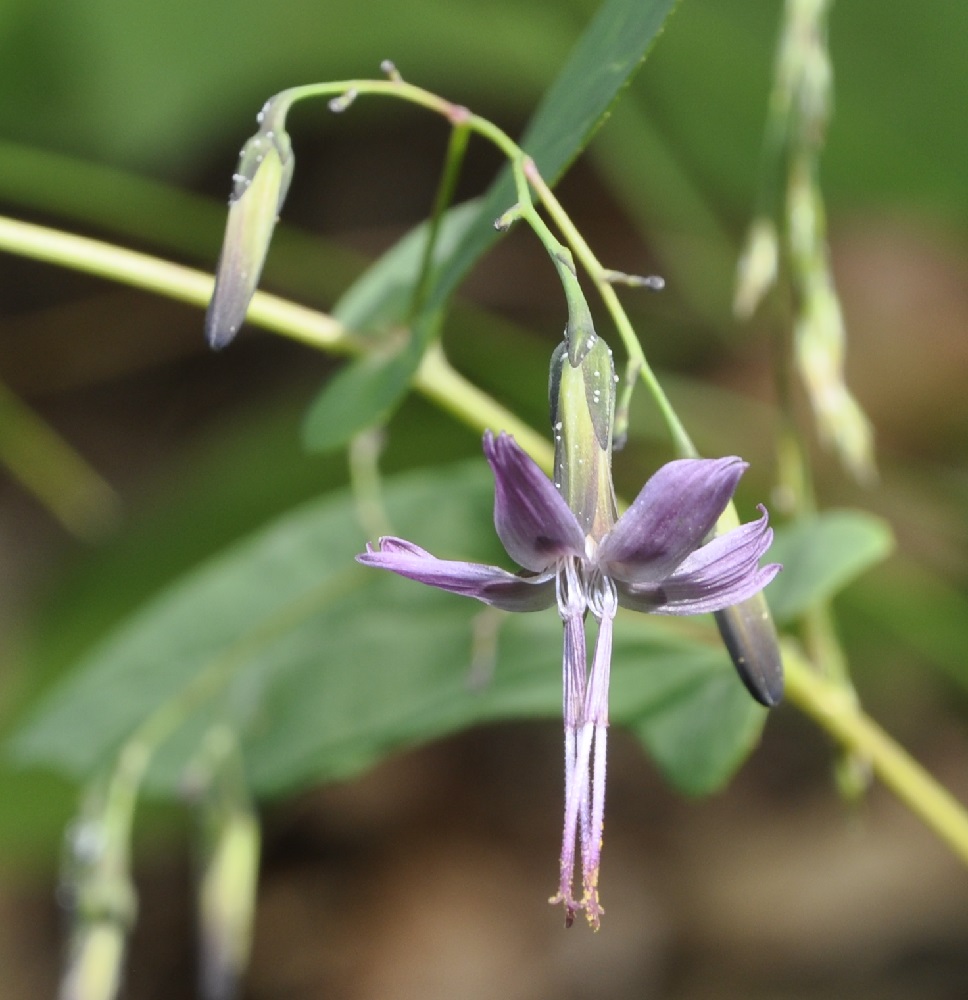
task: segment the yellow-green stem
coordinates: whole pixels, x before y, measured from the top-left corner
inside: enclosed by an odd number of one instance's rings
[[[968,817],[963,806],[899,745],[861,710],[852,691],[825,679],[816,671],[793,644],[786,642],[782,644],[787,698],[842,744],[844,748],[869,761],[875,773],[894,794],[951,848],[968,865]]]

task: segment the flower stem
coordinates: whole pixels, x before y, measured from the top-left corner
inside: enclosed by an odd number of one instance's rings
[[[466,379],[451,366],[439,343],[435,343],[425,353],[414,380],[414,388],[462,422],[478,430],[506,431],[514,436],[519,444],[547,474],[552,474],[554,453],[548,440],[478,387]]]
[[[0,249],[159,294],[205,309],[212,294],[215,279],[209,274],[148,255],[89,238],[0,216]],[[363,350],[367,341],[350,333],[337,321],[326,315],[279,297],[258,291],[253,298],[248,317],[254,324],[322,350],[344,353]]]
[[[610,314],[630,360],[637,366],[639,376],[651,394],[667,426],[677,454],[682,457],[698,457],[698,451],[657,379],[647,360],[629,319],[612,285],[607,279],[608,272],[601,264],[556,197],[538,172],[533,161],[527,160],[524,168],[528,179],[574,253],[591,278]]]

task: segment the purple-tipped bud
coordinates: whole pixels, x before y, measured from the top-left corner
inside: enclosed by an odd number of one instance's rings
[[[288,134],[279,127],[264,127],[243,146],[235,175],[225,235],[216,275],[215,288],[206,318],[206,337],[212,349],[221,349],[232,340],[241,326],[260,277],[274,228],[292,177],[294,161]]]
[[[768,708],[777,706],[784,695],[784,679],[781,655],[776,630],[764,594],[760,592],[740,603],[716,612],[715,618],[720,634],[741,679],[748,691],[756,701]]]

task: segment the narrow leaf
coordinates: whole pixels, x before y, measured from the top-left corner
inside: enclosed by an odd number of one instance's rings
[[[343,447],[358,431],[385,421],[407,392],[415,366],[408,350],[394,354],[370,354],[352,362],[331,378],[316,398],[306,416],[303,428],[303,444],[309,452],[323,452]]]

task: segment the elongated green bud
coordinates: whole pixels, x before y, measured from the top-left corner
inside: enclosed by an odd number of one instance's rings
[[[262,116],[263,126],[243,147],[235,174],[225,235],[216,275],[216,282],[206,321],[206,336],[211,348],[220,349],[232,340],[241,326],[260,277],[274,228],[292,177],[294,162],[289,136],[268,112],[268,105]]]
[[[248,962],[254,918],[260,847],[260,833],[257,817],[240,802],[219,820],[199,890],[199,917],[201,940],[200,993],[207,1000],[229,1000],[237,995],[240,981]]]
[[[125,929],[116,922],[100,921],[84,927],[76,933],[72,941],[68,968],[60,987],[59,1000],[114,1000],[118,993],[125,947]]]
[[[103,797],[101,784],[96,784],[87,794],[80,820],[71,827],[68,833],[63,886],[71,896],[71,927],[67,963],[58,994],[59,1000],[115,1000],[121,981],[128,934],[135,921],[137,902],[128,871],[130,811]]]
[[[733,306],[734,313],[739,319],[746,320],[751,317],[765,296],[776,282],[779,260],[779,241],[775,224],[772,219],[762,216],[754,220],[747,237],[747,242],[737,266],[737,278]]]
[[[581,359],[573,364],[569,340],[563,341],[552,356],[549,386],[551,418],[555,443],[554,482],[588,536],[599,541],[615,522],[616,504],[611,473],[612,438],[615,401],[615,375],[611,349],[592,331],[583,333]]]

